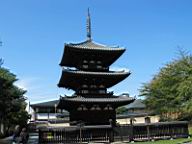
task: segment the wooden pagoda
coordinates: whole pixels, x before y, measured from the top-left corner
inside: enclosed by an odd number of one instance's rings
[[[125,49],[117,47],[110,47],[96,43],[92,40],[91,35],[91,23],[89,11],[88,10],[87,25],[87,40],[81,43],[72,44],[74,43],[65,44],[63,56],[60,65],[63,68],[61,77],[58,86],[61,87],[74,90],[75,92],[72,96],[68,96],[60,97],[60,100],[58,104],[58,108],[67,110],[70,114],[70,120],[71,124],[81,121],[87,125],[105,125],[110,123],[115,124],[116,120],[116,108],[130,103],[134,101],[134,99],[128,96],[117,96],[113,95],[113,92],[108,92],[107,89],[117,84],[123,80],[130,75],[130,72],[120,71],[110,71],[108,67],[112,64],[124,53]]]

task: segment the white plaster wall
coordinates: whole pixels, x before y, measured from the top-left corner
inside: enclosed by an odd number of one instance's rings
[[[130,124],[130,118],[126,118],[122,119],[117,119],[117,122],[120,124]],[[145,117],[136,117],[135,120],[137,120],[133,123],[145,123]],[[151,120],[151,123],[154,123],[159,122],[159,116],[149,116]]]
[[[41,120],[43,119],[46,120],[44,119],[48,120],[48,114],[46,113],[37,113],[37,120]],[[49,115],[49,119],[56,119],[56,117],[55,113],[50,113]]]

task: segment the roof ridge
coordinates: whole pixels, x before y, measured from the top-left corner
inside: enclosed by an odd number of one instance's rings
[[[74,47],[74,48],[89,49],[104,50],[124,50],[126,49],[118,46],[108,46],[104,44],[99,43],[91,40],[87,40],[79,43],[66,43],[65,46]]]
[[[129,74],[132,72],[128,71],[115,71],[101,72],[90,71],[76,70],[71,70],[67,69],[67,70],[64,69],[63,71],[67,72],[71,73],[69,72],[76,73],[90,74],[96,74],[100,75],[105,74],[109,75],[116,74],[123,74],[121,75],[125,74]]]

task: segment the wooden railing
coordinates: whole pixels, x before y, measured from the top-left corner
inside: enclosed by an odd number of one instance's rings
[[[100,127],[101,126],[96,127],[94,126],[90,126],[78,127],[74,126],[62,128],[45,128],[39,129],[39,142],[40,144],[49,143],[73,143],[92,142],[96,141],[105,142],[110,142],[114,140],[110,139],[113,137],[112,132],[112,127],[110,126],[106,126],[107,125]]]
[[[164,139],[179,138],[183,137],[187,137],[189,136],[188,127],[188,122],[183,121],[181,122],[163,122],[155,123],[143,124],[125,125],[121,125],[113,129],[114,131],[114,140],[117,141],[126,141],[147,140]]]
[[[95,142],[95,141],[99,142],[103,142],[124,141],[132,141],[143,140],[164,139],[168,139],[182,137],[188,137],[189,134],[188,129],[188,123],[186,122],[163,122],[159,123],[140,124],[128,125],[120,125],[112,128],[110,125],[98,126],[74,126],[59,128],[43,128],[39,130],[39,142],[40,144],[51,143],[70,143]]]

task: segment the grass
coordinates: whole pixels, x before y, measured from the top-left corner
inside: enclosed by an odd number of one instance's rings
[[[189,134],[192,135],[192,127],[189,127]]]
[[[160,140],[152,142],[134,142],[137,144],[180,144],[186,142],[191,142],[192,140],[192,138],[187,139],[185,138],[181,138],[181,139],[167,140]]]

